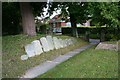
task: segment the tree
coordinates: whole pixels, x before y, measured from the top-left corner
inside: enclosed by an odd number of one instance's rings
[[[89,3],[89,12],[90,12],[92,16],[92,20],[93,24],[94,24],[98,27],[99,27],[106,24],[108,26],[106,27],[111,27],[115,28],[116,25],[120,26],[119,25],[120,21],[119,23],[119,11],[120,13],[118,6],[120,5],[118,3],[114,3],[110,2],[106,3],[105,2],[101,2],[99,3]],[[101,34],[100,39],[101,41],[105,41],[105,35],[106,29],[101,28]]]
[[[2,6],[2,10],[3,14],[2,16],[5,18],[2,18],[3,24],[3,32],[2,30],[3,35],[18,34],[22,32],[22,30],[24,34],[32,36],[36,34],[35,25],[34,18],[35,18],[34,16],[40,15],[38,16],[42,15],[43,9],[46,5],[46,2],[40,2],[36,3],[38,2],[30,3],[26,3],[28,2],[22,3],[16,3],[8,2],[4,2]],[[22,21],[22,26],[21,24]]]
[[[86,13],[87,13],[87,8],[86,10],[87,4],[88,3],[78,2],[71,2],[67,3],[63,2],[59,3],[55,3],[53,2],[50,8],[52,12],[55,8],[61,9],[61,13],[62,15],[60,16],[64,16],[65,19],[67,15],[68,17],[69,15],[71,24],[72,31],[72,35],[78,37],[77,27],[77,23],[80,23],[85,22],[85,21],[87,18],[88,17]]]

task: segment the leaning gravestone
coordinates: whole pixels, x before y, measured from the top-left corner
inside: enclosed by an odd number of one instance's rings
[[[64,47],[63,44],[63,40],[61,39],[59,39],[61,49],[62,48]]]
[[[27,53],[28,57],[32,57],[35,56],[34,49],[34,48],[33,44],[29,44],[25,46],[25,52]]]
[[[65,39],[66,45],[69,46],[69,39]]]
[[[33,47],[35,55],[41,55],[39,54],[43,53],[42,47],[39,40],[35,40],[32,42],[30,43],[32,44],[34,48]]]
[[[50,49],[47,41],[45,37],[44,37],[40,38],[40,39],[43,49],[43,51],[46,52],[50,51]]]
[[[50,50],[53,50],[54,49],[54,45],[53,41],[52,36],[46,36],[46,37]]]
[[[66,41],[67,40],[63,40],[64,47],[66,47],[67,46]]]
[[[120,39],[117,43],[117,47],[116,49],[119,53],[120,51]]]
[[[54,43],[55,49],[59,49],[60,47],[60,43],[57,37],[53,37],[53,41]]]
[[[69,45],[73,44],[71,43],[71,39],[68,39],[68,45]]]
[[[72,39],[70,37],[70,43],[72,46],[73,43]]]

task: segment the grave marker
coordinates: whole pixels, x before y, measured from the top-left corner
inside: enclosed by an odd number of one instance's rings
[[[55,49],[59,49],[60,47],[60,43],[57,37],[53,37],[53,41],[54,43]]]
[[[34,49],[34,48],[33,44],[29,44],[25,46],[25,52],[27,53],[28,57],[32,57],[35,56]]]
[[[46,37],[50,50],[53,50],[54,49],[54,45],[52,36],[46,36]]]
[[[50,49],[47,41],[45,37],[44,37],[40,38],[40,39],[43,49],[43,51],[46,52],[50,51]]]
[[[117,45],[116,49],[119,53],[120,51],[120,39],[117,43]]]
[[[43,53],[42,47],[39,40],[35,40],[32,42],[31,43],[34,47],[34,51],[35,55],[41,55],[39,54]]]

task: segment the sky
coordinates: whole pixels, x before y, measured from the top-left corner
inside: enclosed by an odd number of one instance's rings
[[[46,18],[44,17],[49,17],[49,16],[49,14],[46,15],[48,8],[49,8],[47,4],[47,8],[42,9],[44,10],[43,15],[45,16],[38,17],[36,18],[41,19],[39,20]],[[53,11],[53,13],[50,17],[51,18],[52,18],[56,15],[60,14],[61,10],[56,10],[58,11]],[[48,0],[47,2],[48,4],[50,0]]]

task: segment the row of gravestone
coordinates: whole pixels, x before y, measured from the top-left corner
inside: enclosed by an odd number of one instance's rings
[[[62,40],[64,39],[58,39],[57,37],[47,36],[45,37],[43,37],[38,40],[35,40],[33,41],[29,44],[25,46],[25,51],[27,54],[28,55],[23,55],[21,56],[21,60],[27,60],[29,56],[30,57],[34,57],[35,55],[39,55],[44,52],[47,52],[51,50],[63,48],[73,44],[77,42],[76,39],[73,38],[67,39]]]

